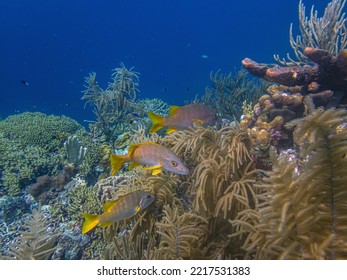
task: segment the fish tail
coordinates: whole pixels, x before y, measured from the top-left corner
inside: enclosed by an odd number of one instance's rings
[[[165,126],[164,123],[164,117],[159,115],[152,112],[149,112],[148,115],[152,123],[152,127],[150,129],[150,134],[152,134],[159,130],[160,129]]]
[[[82,230],[82,234],[84,234],[88,232],[98,225],[99,223],[99,215],[93,214],[82,213],[82,215],[85,219],[85,222],[83,223]]]
[[[112,177],[122,166],[125,163],[127,156],[111,154],[110,157],[112,171],[111,173]]]

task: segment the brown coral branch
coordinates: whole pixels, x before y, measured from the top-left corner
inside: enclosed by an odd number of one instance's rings
[[[327,90],[347,92],[347,50],[342,50],[336,58],[330,53],[328,51],[316,48],[308,47],[304,51],[305,56],[315,63],[311,65],[306,64],[302,66],[297,65],[285,67],[278,66],[270,67],[266,65],[258,63],[246,57],[242,62],[242,63],[246,70],[253,75],[268,81],[288,86],[302,86],[302,94],[306,94],[316,92],[319,90]]]

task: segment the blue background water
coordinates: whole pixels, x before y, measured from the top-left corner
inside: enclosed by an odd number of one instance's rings
[[[182,105],[185,100],[192,100],[196,94],[203,95],[205,86],[209,84],[209,70],[220,70],[227,72],[240,69],[242,58],[249,57],[260,62],[274,63],[273,54],[284,56],[291,51],[289,44],[289,26],[292,21],[297,35],[298,19],[298,0],[245,0],[241,1],[223,0],[155,0],[151,1],[135,0],[77,0],[2,0],[0,12],[0,33],[1,37],[0,50],[0,114],[3,118],[11,114],[26,111],[39,111],[49,114],[65,114],[81,122],[85,119],[95,119],[89,108],[84,109],[84,102],[80,100],[82,94],[84,79],[90,72],[95,71],[100,84],[105,88],[110,79],[112,70],[123,62],[127,68],[135,66],[135,70],[141,73],[140,82],[140,98],[160,98],[172,104]],[[314,3],[322,15],[324,7],[331,1],[304,0],[307,11]],[[23,79],[28,81],[31,85],[25,86],[19,82]]]

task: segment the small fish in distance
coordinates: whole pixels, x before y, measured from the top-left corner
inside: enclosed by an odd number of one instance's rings
[[[26,86],[29,86],[29,83],[25,80],[20,80],[20,83]]]

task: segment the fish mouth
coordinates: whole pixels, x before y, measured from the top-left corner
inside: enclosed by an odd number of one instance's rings
[[[188,170],[183,170],[177,171],[177,174],[182,175],[188,175],[189,174],[189,170],[187,169]]]

